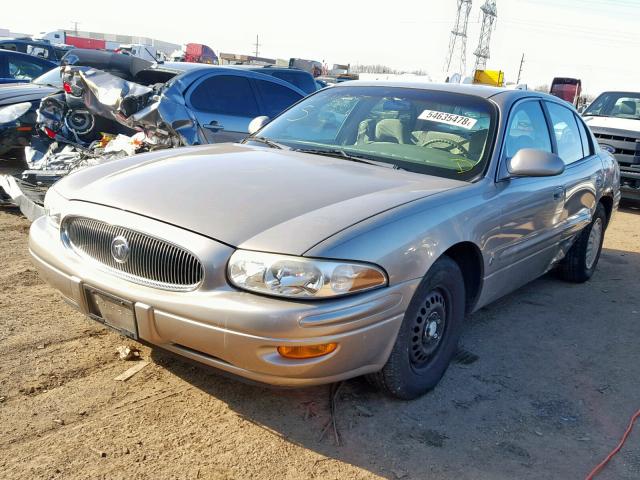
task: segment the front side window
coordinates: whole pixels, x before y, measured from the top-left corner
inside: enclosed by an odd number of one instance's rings
[[[527,101],[517,105],[512,109],[507,127],[505,138],[505,148],[504,153],[507,158],[512,158],[519,150],[524,148],[542,150],[548,152],[552,152],[552,146],[548,128],[542,108],[538,101]]]
[[[245,77],[230,75],[215,75],[201,82],[193,91],[190,98],[190,102],[195,109],[200,111],[226,115],[245,117],[255,117],[259,115],[258,106],[252,89],[249,80]]]
[[[558,152],[557,153],[566,164],[570,164],[583,158],[584,157],[581,138],[577,123],[573,112],[569,109],[555,103],[547,102],[547,106],[556,140]]]
[[[46,69],[41,65],[20,59],[9,58],[8,65],[9,73],[10,77],[19,80],[29,81],[43,74]]]
[[[396,87],[342,86],[319,91],[282,114],[260,131],[259,135],[294,149],[342,154],[385,163],[400,169],[469,181],[483,173],[489,158],[496,124],[496,108],[488,101],[478,97],[448,92]]]
[[[276,83],[260,80],[255,80],[255,84],[263,104],[262,113],[263,114],[272,118],[276,116],[291,105],[301,99],[302,95],[287,87]]]

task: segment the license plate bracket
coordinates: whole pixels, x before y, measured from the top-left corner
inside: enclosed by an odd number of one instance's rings
[[[84,290],[89,311],[89,317],[99,322],[125,336],[137,340],[138,338],[138,332],[134,306],[133,302],[118,297],[95,288],[85,285]]]

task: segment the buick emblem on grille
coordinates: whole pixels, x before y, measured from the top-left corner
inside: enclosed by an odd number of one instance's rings
[[[111,254],[115,261],[119,263],[124,263],[128,260],[130,249],[128,241],[125,237],[120,235],[116,237],[112,240],[110,248]]]

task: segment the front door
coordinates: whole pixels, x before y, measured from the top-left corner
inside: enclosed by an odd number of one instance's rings
[[[544,273],[549,267],[560,251],[558,243],[561,235],[565,204],[565,189],[563,175],[547,177],[517,177],[507,178],[496,183],[501,211],[501,226],[497,246],[489,259],[490,266],[486,286],[488,288],[486,301],[491,301],[521,286]],[[553,146],[548,124],[541,102],[537,99],[528,99],[515,104],[509,115],[501,161],[502,166],[521,149],[529,148],[552,152]]]

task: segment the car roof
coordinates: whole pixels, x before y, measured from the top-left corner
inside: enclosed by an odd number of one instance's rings
[[[498,95],[512,97],[539,96],[546,96],[540,92],[508,89],[507,88],[473,84],[436,83],[407,81],[380,81],[352,80],[337,84],[330,88],[342,88],[354,86],[393,87],[419,89],[434,91],[457,93],[475,96],[487,99]]]
[[[225,65],[233,68],[245,69],[250,70],[258,70],[281,71],[289,71],[305,73],[310,75],[310,73],[303,70],[299,68],[285,66],[265,65],[250,65],[243,64],[239,65]]]
[[[0,44],[26,44],[52,47],[51,43],[40,40],[18,39],[0,39]]]
[[[610,94],[625,94],[640,95],[640,90],[636,91],[624,90],[607,90],[609,91],[604,91],[599,95]]]
[[[0,49],[0,55],[14,55],[20,57],[24,59],[29,59],[36,63],[42,63],[51,65],[52,68],[57,66],[57,64],[50,60],[42,58],[38,56],[12,50],[4,49]]]
[[[186,62],[163,62],[152,65],[154,66],[149,68],[164,70],[172,70],[178,72],[188,72],[200,69],[209,68],[214,68],[219,67],[218,65],[204,64],[200,63]]]

